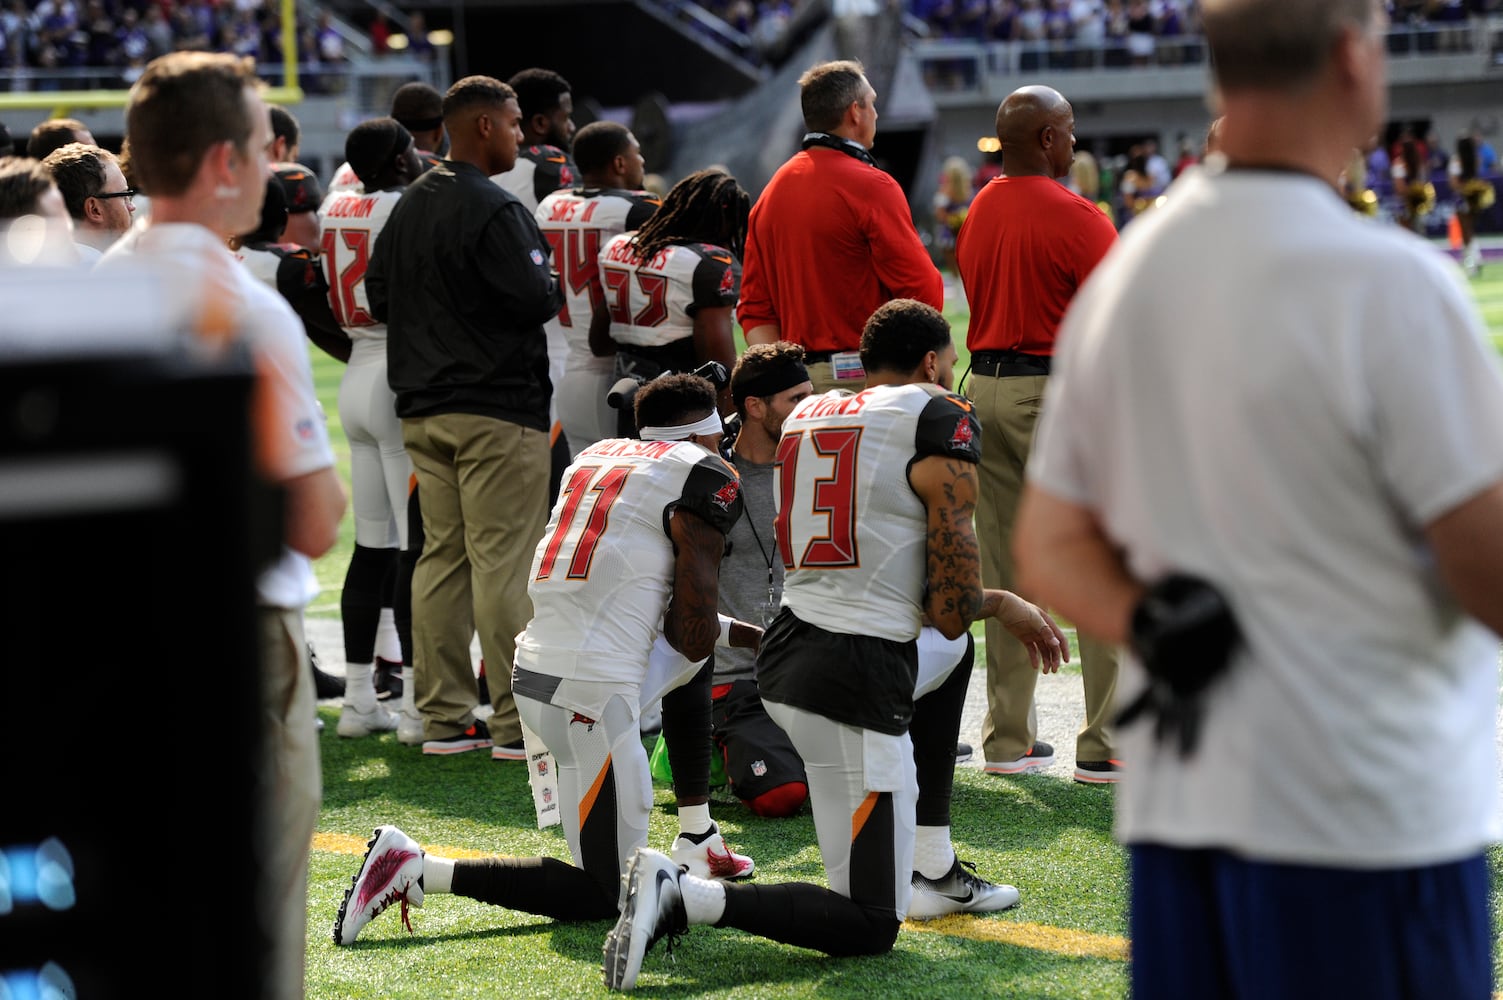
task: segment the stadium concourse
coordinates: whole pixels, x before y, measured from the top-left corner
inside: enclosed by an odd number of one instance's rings
[[[1036,688],[1036,706],[1038,718],[1038,738],[1055,746],[1056,759],[1052,765],[1034,772],[1069,781],[1073,776],[1075,764],[1075,732],[1084,716],[1083,693],[1079,678],[1074,635],[1071,631],[1072,664],[1060,673],[1041,677]],[[978,645],[977,669],[973,671],[962,719],[959,739],[975,748],[971,761],[959,766],[981,767],[981,728],[986,709],[986,676],[982,646]],[[306,633],[325,672],[343,676],[341,623],[339,617],[310,616],[306,620]],[[338,708],[340,701],[338,697],[320,702],[321,706]],[[471,657],[478,668],[480,654],[478,644],[473,644]],[[477,704],[476,715],[482,718],[489,710],[489,706]],[[332,724],[324,734],[333,735]]]

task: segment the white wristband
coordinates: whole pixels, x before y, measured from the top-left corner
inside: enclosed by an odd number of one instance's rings
[[[722,647],[731,648],[730,636],[731,629],[736,620],[725,615],[717,613],[717,617],[720,624],[720,633],[717,645]]]

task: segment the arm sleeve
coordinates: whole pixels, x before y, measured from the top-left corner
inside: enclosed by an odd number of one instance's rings
[[[332,312],[328,295],[329,289],[319,259],[307,251],[302,249],[282,255],[278,268],[278,288],[302,321],[308,337],[320,349],[341,362],[348,362],[351,351],[350,337],[338,324]]]
[[[763,261],[760,241],[754,235],[754,226],[748,230],[744,255],[742,277],[742,289],[737,311],[740,324],[745,329],[768,324],[778,324],[779,320],[770,297],[771,293],[767,283],[767,268]],[[757,213],[759,206],[754,206],[753,215]]]
[[[546,196],[560,189],[572,186],[578,176],[578,172],[568,154],[560,148],[550,145],[542,147],[542,155],[536,162],[533,176],[535,200],[540,203]]]
[[[712,246],[697,247],[701,255],[692,277],[692,300],[687,309],[688,315],[693,316],[702,308],[726,308],[735,306],[740,294],[742,269],[740,264],[728,250]]]
[[[935,396],[920,413],[915,438],[916,459],[937,455],[954,458],[976,464],[980,463],[981,428],[971,403],[952,393],[947,392]]]
[[[563,303],[563,292],[550,267],[550,247],[531,214],[519,200],[511,199],[495,213],[484,230],[477,249],[484,264],[492,300],[515,327],[530,327],[538,325],[555,316]]]
[[[661,204],[661,200],[654,195],[646,194],[635,198],[631,207],[628,211],[625,222],[625,231],[634,231],[638,229],[649,219],[653,216]]]
[[[1383,475],[1402,509],[1419,525],[1431,523],[1503,478],[1503,449],[1495,429],[1503,425],[1503,371],[1459,272],[1433,258],[1410,265],[1413,279],[1431,286],[1388,295],[1386,321],[1365,324],[1360,346],[1370,408],[1366,432]],[[1421,366],[1411,363],[1417,357],[1425,359]]]
[[[1116,229],[1103,213],[1093,203],[1081,206],[1081,212],[1084,217],[1080,228],[1076,265],[1078,269],[1075,279],[1077,288],[1084,282],[1117,241],[1118,237]]]
[[[873,265],[879,281],[895,297],[916,299],[938,309],[943,309],[943,279],[914,227],[906,200],[901,189],[889,175],[881,174],[869,202],[868,233]]]
[[[741,515],[743,506],[739,478],[732,468],[717,456],[707,455],[695,465],[686,479],[680,499],[665,512],[665,525],[667,516],[673,509],[682,508],[690,511],[703,519],[723,535],[727,535]]]

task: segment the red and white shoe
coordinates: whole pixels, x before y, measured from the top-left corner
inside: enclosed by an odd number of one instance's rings
[[[754,873],[755,863],[750,857],[736,853],[727,845],[716,824],[712,821],[711,830],[702,842],[696,843],[681,834],[672,845],[671,857],[687,874],[701,878],[727,881],[748,878]]]
[[[402,922],[410,933],[412,928],[408,912],[409,906],[422,908],[424,896],[422,881],[424,851],[418,843],[394,826],[376,827],[361,865],[340,903],[333,926],[333,939],[336,945],[346,946],[353,944],[363,927],[394,903],[400,903]]]

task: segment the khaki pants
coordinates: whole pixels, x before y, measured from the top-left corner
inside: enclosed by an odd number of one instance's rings
[[[424,720],[424,739],[441,739],[461,734],[473,723],[477,692],[470,650],[472,638],[478,633],[493,713],[488,723],[494,745],[512,744],[522,736],[511,684],[515,639],[533,615],[526,583],[534,552],[546,526],[551,459],[548,433],[490,417],[463,413],[403,419],[403,438],[417,476],[425,540],[412,580],[412,626],[414,657],[414,703]]]
[[[300,1000],[304,995],[309,856],[321,805],[322,780],[316,723],[316,703],[301,610],[261,607],[258,622],[262,671],[260,721],[263,744],[257,796],[261,866],[259,911],[266,938],[272,945],[263,996],[280,1000]]]
[[[976,523],[985,587],[1011,589],[1015,588],[1011,538],[1027,462],[1047,380],[1046,376],[980,376],[972,372],[967,382],[967,396],[974,401],[982,429],[982,457]],[[1027,650],[993,618],[985,622],[988,711],[983,723],[982,739],[986,762],[1015,761],[1027,753],[1038,735],[1034,696],[1038,674],[1030,665]],[[1114,700],[1119,650],[1083,636],[1071,658],[1081,664],[1085,697],[1085,722],[1076,737],[1076,760],[1110,760],[1114,754],[1109,723]]]

